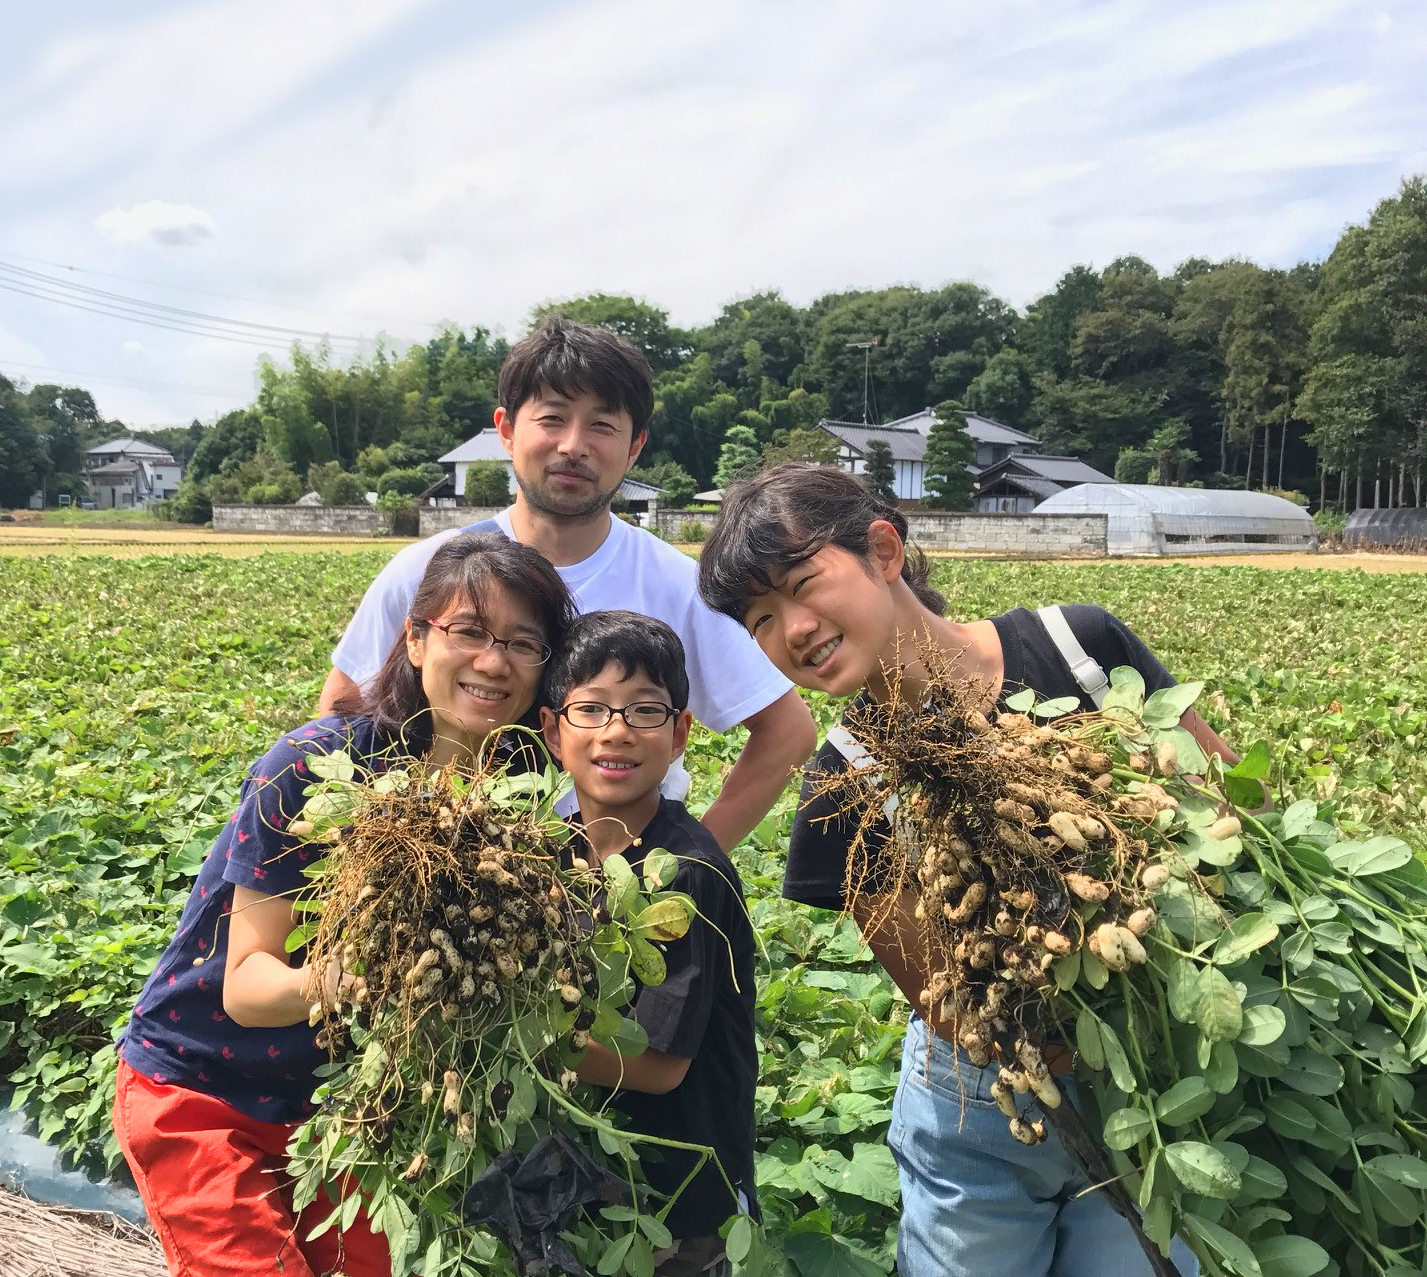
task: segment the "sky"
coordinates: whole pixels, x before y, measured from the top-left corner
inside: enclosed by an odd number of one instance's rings
[[[1415,0],[984,0],[980,1],[722,0],[694,7],[657,0],[582,0],[514,5],[483,0],[76,0],[9,11],[0,87],[0,374],[88,387],[105,415],[142,429],[209,419],[251,401],[260,357],[283,358],[294,334],[329,334],[338,359],[385,336],[400,348],[449,321],[519,335],[535,305],[594,291],[631,293],[666,309],[676,325],[703,324],[736,297],[774,287],[800,305],[829,290],[971,279],[1023,308],[1072,266],[1137,253],[1166,271],[1190,255],[1284,266],[1328,254],[1340,232],[1427,165],[1427,25]]]

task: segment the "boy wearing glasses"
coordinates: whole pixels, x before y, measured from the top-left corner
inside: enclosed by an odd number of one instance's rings
[[[546,741],[574,782],[585,854],[593,867],[620,852],[637,872],[649,850],[663,848],[678,858],[679,870],[670,888],[690,895],[699,910],[686,936],[665,946],[667,978],[659,985],[638,988],[630,1013],[648,1034],[648,1050],[624,1059],[592,1042],[576,1070],[583,1081],[615,1090],[614,1102],[640,1133],[712,1147],[737,1198],[710,1161],[684,1189],[666,1219],[676,1246],[658,1257],[658,1277],[729,1273],[718,1228],[741,1208],[757,1217],[753,1171],[754,1093],[757,1069],[754,1029],[753,937],[737,871],[707,829],[678,801],[660,796],[660,780],[684,746],[691,722],[682,642],[659,620],[629,612],[604,610],[578,617],[546,670],[541,718]],[[653,1188],[669,1196],[678,1191],[698,1159],[691,1152],[649,1148],[642,1160]]]

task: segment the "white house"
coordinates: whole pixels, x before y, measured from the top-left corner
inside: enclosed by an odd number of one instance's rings
[[[1041,456],[1041,442],[1035,436],[972,412],[965,412],[966,431],[975,445],[975,460],[966,466],[976,480],[976,510],[988,513],[1019,513],[1029,511],[1050,495],[1078,483],[1113,483],[1112,479],[1072,456]],[[838,465],[856,475],[864,474],[866,449],[875,439],[886,443],[893,455],[895,494],[900,501],[923,499],[926,443],[936,416],[930,408],[877,426],[824,419],[818,426],[839,441]]]
[[[507,491],[512,494],[515,490],[513,466],[502,445],[495,429],[487,429],[467,440],[438,459],[440,465],[453,468],[452,484],[454,497],[458,500],[464,496],[468,469],[474,464],[496,462],[505,465],[507,476]]]
[[[927,435],[913,428],[898,428],[891,424],[884,426],[871,426],[824,420],[819,427],[839,442],[837,465],[858,476],[866,472],[866,451],[875,440],[885,443],[891,452],[894,469],[893,489],[898,500],[917,500],[923,497]]]
[[[176,495],[183,468],[169,452],[158,446],[131,438],[110,441],[87,450],[83,456],[84,477],[97,509],[134,508]]]
[[[492,429],[483,431],[437,459],[440,464],[448,468],[447,476],[420,494],[422,500],[431,505],[455,506],[463,502],[467,472],[474,463],[500,462],[506,467],[507,492],[513,494],[516,488],[512,462],[505,451],[496,432]],[[650,515],[656,510],[662,489],[627,478],[621,483],[616,496],[623,499],[629,511],[639,517]]]

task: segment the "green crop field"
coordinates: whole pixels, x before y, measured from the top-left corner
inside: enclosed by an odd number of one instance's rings
[[[0,1071],[47,1138],[95,1164],[117,1160],[107,1126],[112,1037],[171,930],[192,875],[232,805],[246,766],[314,706],[332,643],[385,554],[281,553],[233,560],[211,556],[17,558],[0,561]],[[1427,792],[1427,663],[1422,642],[1427,576],[1121,564],[1078,566],[957,561],[936,568],[954,614],[969,617],[1020,605],[1081,601],[1104,604],[1138,630],[1177,676],[1208,683],[1202,710],[1234,745],[1269,742],[1282,795],[1330,802],[1344,826],[1398,834],[1423,853]],[[763,1073],[759,1092],[760,1194],[775,1241],[804,1275],[890,1272],[896,1213],[896,1175],[885,1142],[906,1006],[865,958],[847,924],[777,900],[782,845],[792,808],[791,793],[738,853],[762,947],[758,987]],[[695,809],[710,801],[739,741],[700,733],[691,747]]]

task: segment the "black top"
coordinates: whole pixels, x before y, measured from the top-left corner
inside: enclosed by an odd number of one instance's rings
[[[789,843],[783,888],[783,896],[808,905],[835,910],[843,910],[849,849],[858,821],[837,812],[831,798],[810,799],[812,780],[805,780]],[[1042,701],[1075,696],[1084,710],[1093,709],[1036,614],[1020,607],[992,619],[1003,647],[1004,673],[998,708],[1004,708],[1005,699],[1028,687],[1034,689]],[[1147,693],[1174,685],[1175,680],[1145,645],[1122,621],[1096,605],[1074,605],[1061,608],[1071,629],[1088,655],[1097,661],[1106,673],[1121,665],[1134,667],[1143,677]],[[846,761],[834,746],[824,743],[815,758],[811,772],[831,774],[844,770]]]
[[[713,1147],[730,1182],[742,1193],[754,1218],[758,1218],[753,1165],[754,1107],[757,1061],[754,1033],[754,940],[738,872],[708,831],[679,802],[665,798],[635,847],[622,854],[639,873],[646,853],[662,847],[679,859],[679,871],[668,889],[689,894],[699,910],[686,936],[663,946],[668,974],[658,986],[637,986],[631,1016],[645,1029],[651,1048],[691,1061],[683,1082],[666,1096],[620,1090],[613,1100],[638,1132]],[[711,1161],[682,1193],[665,1221],[676,1238],[713,1234],[739,1208]],[[671,1195],[692,1169],[697,1155],[644,1145],[639,1150],[646,1175],[656,1190]]]

